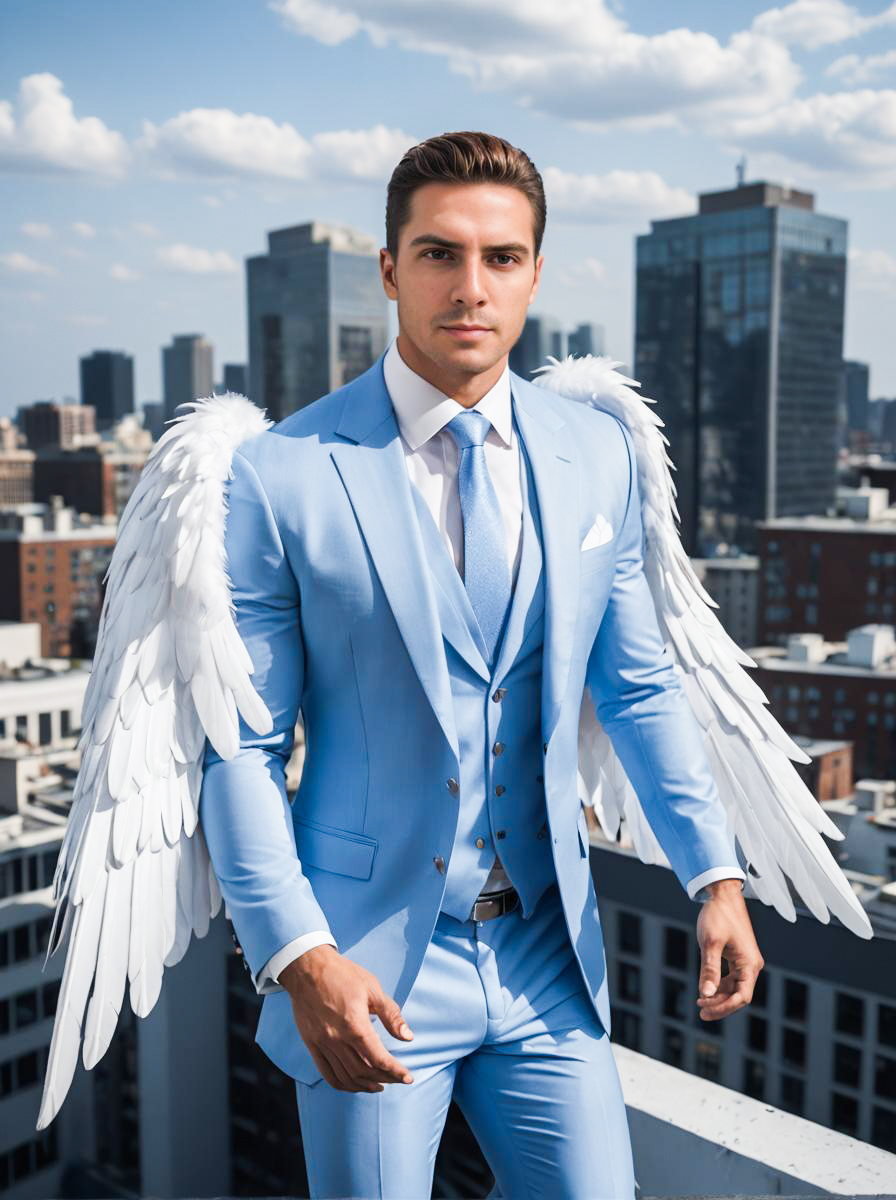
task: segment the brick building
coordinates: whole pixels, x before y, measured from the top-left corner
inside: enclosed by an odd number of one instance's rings
[[[5,583],[0,592],[0,619],[40,623],[42,656],[89,658],[93,655],[103,596],[103,581],[116,539],[116,525],[114,521],[81,523],[71,508],[64,508],[57,497],[52,504],[24,504],[0,511],[0,575]]]
[[[847,489],[838,490],[839,516],[778,518],[757,524],[758,550],[761,563],[758,603],[758,642],[767,645],[781,645],[794,632],[816,632],[831,640],[842,640],[850,628],[869,623],[893,621],[896,616],[896,508],[887,507],[887,494],[882,488]]]

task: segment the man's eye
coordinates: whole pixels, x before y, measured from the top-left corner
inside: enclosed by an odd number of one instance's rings
[[[497,258],[501,258],[510,260],[512,262],[517,261],[513,255],[506,253],[501,253],[494,256]]]
[[[439,248],[424,251],[424,255],[433,254],[444,254],[448,251]]]

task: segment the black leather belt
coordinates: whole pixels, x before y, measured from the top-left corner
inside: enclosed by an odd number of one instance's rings
[[[474,903],[470,919],[478,921],[488,920],[514,910],[520,903],[520,897],[515,888],[511,887],[486,898],[480,898]]]

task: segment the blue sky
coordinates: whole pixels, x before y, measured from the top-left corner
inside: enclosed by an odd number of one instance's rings
[[[122,349],[135,355],[138,403],[160,398],[160,349],[175,333],[202,332],[215,344],[215,365],[246,358],[244,258],[265,250],[267,230],[316,218],[347,222],[382,240],[386,182],[406,147],[444,129],[486,128],[525,148],[544,177],[549,208],[542,282],[533,310],[606,325],[608,353],[629,365],[632,357],[634,237],[654,219],[694,211],[697,192],[734,185],[736,160],[745,154],[748,179],[767,178],[815,191],[818,210],[850,220],[846,354],[870,362],[872,396],[896,396],[896,203],[896,4],[801,0],[780,5],[539,0],[456,0],[449,6],[418,0],[195,0],[175,2],[4,0],[0,16],[0,169],[6,177],[0,227],[0,311],[5,369],[0,414],[36,399],[78,396],[78,357],[97,348]]]

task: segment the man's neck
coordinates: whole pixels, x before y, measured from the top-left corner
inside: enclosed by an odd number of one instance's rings
[[[412,370],[444,394],[451,397],[466,408],[471,408],[497,383],[505,369],[508,359],[507,354],[491,367],[480,373],[449,372],[420,351],[409,339],[399,332],[396,339],[396,347],[404,363]]]

